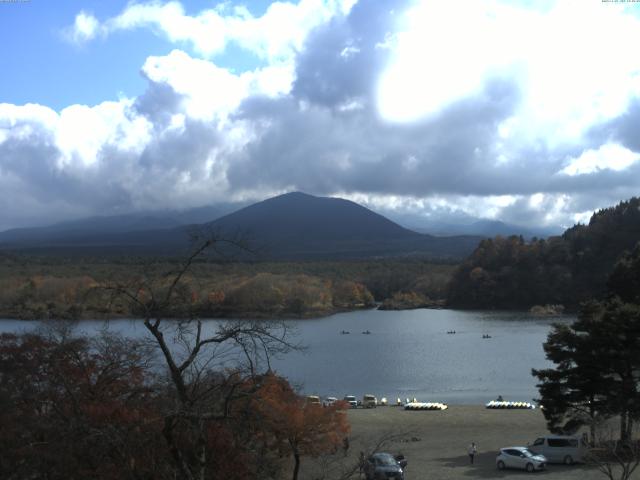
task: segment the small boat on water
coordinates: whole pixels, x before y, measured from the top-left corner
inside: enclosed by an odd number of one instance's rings
[[[350,332],[348,331],[342,330],[340,333],[344,335],[345,334],[350,334]]]
[[[368,330],[366,330],[361,333],[363,334],[370,334],[372,333]]]

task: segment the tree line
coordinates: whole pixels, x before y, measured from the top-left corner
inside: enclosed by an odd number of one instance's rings
[[[565,231],[562,236],[526,241],[521,237],[499,237],[483,240],[469,258],[462,263],[452,276],[447,297],[449,305],[456,307],[469,308],[527,309],[535,305],[560,304],[576,312],[580,303],[592,298],[601,298],[607,291],[607,277],[612,271],[616,261],[625,251],[631,250],[640,239],[640,199],[635,197],[612,207],[598,211],[591,218],[588,225],[577,225]]]
[[[198,259],[181,283],[181,288],[202,317],[301,317],[326,315],[340,311],[371,307],[375,302],[393,298],[400,293],[413,293],[424,301],[443,298],[454,265],[390,260],[351,262],[318,262],[230,263]],[[0,258],[0,317],[31,319],[51,319],[106,318],[139,315],[137,308],[125,299],[116,299],[109,303],[102,287],[115,283],[130,284],[160,280],[164,272],[180,264],[162,259],[156,261],[124,260],[117,262],[100,262],[96,259],[32,258],[22,257]]]

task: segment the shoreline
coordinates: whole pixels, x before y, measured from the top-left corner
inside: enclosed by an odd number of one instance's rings
[[[466,312],[499,313],[506,313],[529,314],[532,318],[541,319],[549,319],[571,317],[576,313],[567,309],[562,314],[547,314],[543,315],[532,313],[527,309],[474,309],[443,305],[422,306],[407,308],[381,308],[381,303],[371,306],[350,308],[338,307],[328,310],[306,312],[301,314],[289,312],[278,313],[260,312],[240,312],[232,313],[228,311],[215,313],[211,312],[206,312],[195,318],[203,320],[305,320],[327,318],[344,313],[363,311],[389,311],[438,310],[446,310]],[[83,315],[76,318],[69,318],[62,316],[58,318],[46,317],[20,317],[7,312],[0,311],[0,321],[5,320],[31,322],[60,321],[98,321],[121,320],[143,320],[144,316],[137,316],[133,314],[122,315],[114,314],[105,314]],[[186,315],[181,317],[168,317],[164,320],[180,320],[190,317]]]

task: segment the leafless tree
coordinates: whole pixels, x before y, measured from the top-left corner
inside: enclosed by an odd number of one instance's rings
[[[206,471],[212,464],[211,452],[207,445],[208,424],[214,421],[229,421],[233,415],[231,405],[238,395],[247,395],[247,391],[238,387],[246,383],[246,379],[264,370],[270,370],[270,359],[298,347],[291,342],[290,329],[285,322],[245,320],[231,320],[203,322],[192,305],[185,279],[195,262],[212,252],[221,251],[221,245],[242,248],[242,244],[234,240],[224,240],[214,235],[199,243],[189,256],[173,270],[160,277],[147,277],[125,284],[119,283],[106,286],[112,300],[127,300],[140,315],[152,341],[160,352],[160,356],[167,370],[170,388],[174,393],[174,403],[167,406],[164,422],[163,434],[174,463],[178,477],[187,480],[203,480],[211,476]]]
[[[623,441],[617,439],[612,426],[607,424],[602,424],[598,426],[596,437],[592,439],[592,446],[587,457],[587,462],[593,465],[610,480],[629,480],[640,464],[640,442],[637,431],[631,432],[629,440]]]
[[[348,480],[356,478],[362,478],[364,473],[363,469],[364,465],[363,462],[372,455],[379,452],[390,449],[392,444],[405,440],[414,436],[413,432],[395,432],[391,431],[382,434],[378,437],[374,438],[368,438],[352,437],[350,444],[354,446],[359,453],[355,461],[353,456],[344,456],[341,452],[331,455],[323,455],[315,459],[314,471],[316,472],[313,480]]]

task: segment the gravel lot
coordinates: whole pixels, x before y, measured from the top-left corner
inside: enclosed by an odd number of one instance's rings
[[[546,479],[607,479],[604,475],[594,468],[584,465],[567,466],[551,464],[546,471],[529,474],[523,471],[498,471],[495,466],[496,453],[501,447],[524,445],[547,433],[544,418],[539,410],[490,410],[480,406],[451,406],[447,411],[407,411],[397,407],[382,407],[366,410],[360,409],[348,411],[352,430],[347,456],[337,455],[341,460],[331,460],[332,465],[319,468],[318,463],[306,458],[302,461],[301,478],[308,479],[323,478],[319,471],[330,472],[324,478],[337,478],[337,473],[357,464],[359,452],[368,449],[384,436],[397,435],[382,449],[394,454],[403,453],[409,462],[406,471],[406,480],[483,478],[488,479],[542,477]],[[470,465],[466,450],[471,440],[476,443],[478,450],[474,465]],[[635,478],[640,479],[640,472],[636,472]]]

